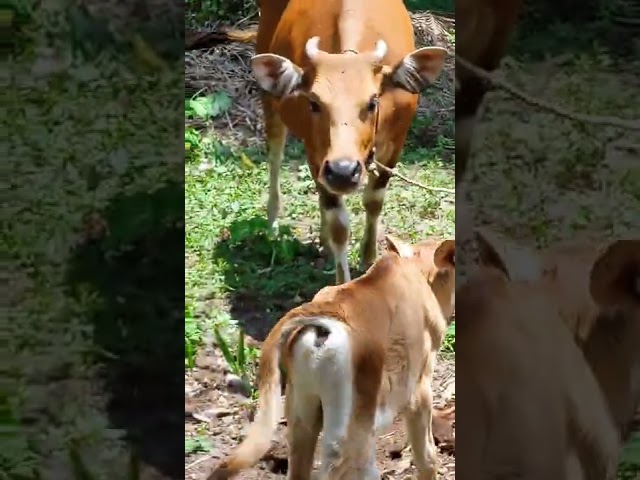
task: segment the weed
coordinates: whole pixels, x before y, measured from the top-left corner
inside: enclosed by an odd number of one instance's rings
[[[238,339],[234,350],[229,341],[221,332],[219,327],[214,325],[213,330],[217,345],[220,349],[229,367],[233,373],[243,379],[248,379],[249,368],[253,365],[257,357],[257,352],[256,348],[247,346],[245,340],[245,335],[243,329],[238,329]]]
[[[446,353],[455,353],[455,322],[452,322],[449,326],[447,330],[442,348],[442,351]]]
[[[191,454],[203,452],[209,452],[213,447],[213,443],[208,438],[206,434],[202,434],[191,437],[185,438],[185,454]]]

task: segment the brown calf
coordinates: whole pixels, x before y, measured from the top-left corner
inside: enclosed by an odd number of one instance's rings
[[[495,70],[504,56],[521,8],[522,0],[456,0],[457,35],[456,53],[467,61],[487,71]],[[456,124],[456,187],[464,176],[469,158],[475,123],[481,103],[487,90],[487,84],[457,62],[456,69],[455,120]]]
[[[321,480],[378,480],[380,476],[375,467],[375,431],[391,423],[398,412],[404,415],[420,480],[436,479],[437,456],[431,428],[432,416],[432,399],[431,380],[437,352],[442,343],[453,307],[455,285],[454,240],[426,241],[412,246],[387,236],[388,253],[375,263],[362,277],[340,286],[325,287],[310,302],[290,311],[275,325],[263,345],[258,374],[259,410],[246,438],[234,453],[210,475],[209,480],[226,479],[255,464],[268,449],[280,415],[280,366],[286,375],[286,413],[288,424],[289,480],[306,480],[310,478],[319,431],[323,431],[322,445]]]
[[[607,401],[615,422],[623,438],[627,436],[634,414],[640,405],[640,309],[640,240],[621,240],[606,242],[573,241],[556,245],[541,252],[537,252],[518,246],[485,230],[479,237],[482,256],[485,262],[499,263],[510,278],[518,278],[541,283],[547,289],[549,300],[553,302],[563,321],[569,328],[594,372]]]
[[[480,252],[483,264],[457,292],[456,384],[458,432],[456,454],[466,460],[456,467],[460,479],[520,478],[525,479],[607,479],[615,477],[620,445],[620,440],[597,380],[561,316],[547,285],[536,281],[536,264],[531,262],[512,263],[510,268],[492,242],[479,233]]]
[[[375,159],[391,169],[396,166],[417,107],[417,94],[437,78],[442,69],[447,51],[438,47],[415,48],[412,24],[402,0],[273,0],[261,2],[256,50],[257,55],[250,61],[254,76],[264,92],[262,97],[270,174],[268,208],[269,224],[275,223],[281,207],[280,171],[288,131],[303,141],[311,173],[319,193],[322,238],[330,247],[336,261],[336,282],[350,281],[347,252],[350,229],[348,214],[343,203],[343,196],[355,191],[368,179],[363,198],[366,215],[366,225],[361,247],[361,269],[370,266],[377,256],[378,223],[390,174],[381,170],[377,176],[367,172]]]

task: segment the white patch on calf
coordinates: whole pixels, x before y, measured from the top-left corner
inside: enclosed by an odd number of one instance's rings
[[[332,318],[315,319],[331,332],[320,346],[316,346],[317,332],[313,326],[300,335],[293,349],[293,367],[292,376],[295,380],[295,388],[304,393],[300,396],[311,395],[321,398],[323,413],[322,460],[322,471],[326,473],[332,462],[339,460],[343,441],[346,437],[352,413],[354,398],[354,378],[351,347],[348,328],[344,323]]]

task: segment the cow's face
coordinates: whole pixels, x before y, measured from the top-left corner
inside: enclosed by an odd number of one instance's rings
[[[372,153],[377,125],[379,98],[388,88],[400,88],[415,94],[422,90],[440,74],[447,51],[441,48],[433,47],[416,50],[396,66],[386,66],[382,62],[387,50],[385,42],[379,40],[374,51],[357,54],[352,53],[330,54],[318,49],[319,37],[313,37],[306,43],[306,53],[312,64],[305,70],[283,57],[272,54],[261,54],[252,58],[251,67],[261,88],[277,97],[298,96],[309,110],[311,124],[313,151],[309,153],[312,170],[321,184],[334,194],[346,194],[356,189],[364,182],[367,161]]]

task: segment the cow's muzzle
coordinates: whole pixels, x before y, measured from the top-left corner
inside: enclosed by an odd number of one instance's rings
[[[340,193],[350,191],[358,188],[362,175],[363,169],[361,161],[346,158],[341,158],[334,160],[326,160],[322,173],[324,181],[330,189]]]

